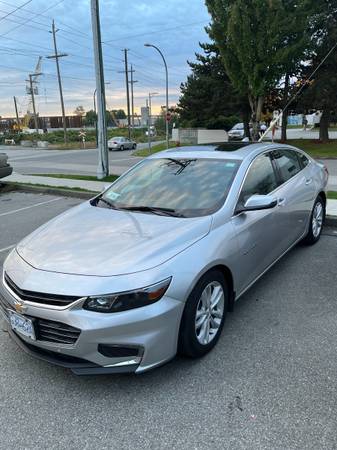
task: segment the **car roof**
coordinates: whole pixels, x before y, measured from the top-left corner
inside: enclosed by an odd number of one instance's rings
[[[170,149],[159,152],[151,156],[150,158],[190,158],[192,152],[194,157],[200,159],[202,158],[243,160],[247,158],[250,159],[263,152],[270,150],[274,150],[282,148],[287,149],[292,149],[299,150],[296,148],[288,145],[268,142],[261,143],[239,142],[225,142],[227,143],[198,145],[170,148]]]

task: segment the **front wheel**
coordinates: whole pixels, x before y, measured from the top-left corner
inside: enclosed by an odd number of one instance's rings
[[[186,303],[181,324],[179,338],[179,353],[192,358],[197,358],[202,356],[209,352],[216,344],[221,334],[228,308],[229,290],[225,279],[222,273],[217,270],[212,270],[204,275],[197,284],[190,295]]]
[[[312,245],[316,243],[319,239],[321,235],[322,230],[325,216],[325,203],[321,196],[316,199],[311,215],[310,220],[309,229],[307,234],[303,240],[303,243],[307,245]]]
[[[124,146],[122,144],[120,147],[121,152],[122,151],[124,150]]]
[[[133,144],[132,149],[134,149],[135,150],[137,146],[136,144]]]

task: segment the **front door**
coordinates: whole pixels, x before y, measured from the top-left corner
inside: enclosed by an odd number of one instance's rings
[[[232,223],[235,229],[239,245],[239,249],[241,261],[239,270],[238,281],[238,294],[247,287],[265,270],[278,258],[278,243],[280,239],[280,228],[276,219],[278,206],[274,208],[257,211],[252,211],[242,212],[233,216]],[[248,171],[239,196],[238,205],[239,209],[252,195],[257,194],[262,195],[271,194],[278,186],[278,181],[276,172],[269,151],[267,153],[260,155],[253,161]]]

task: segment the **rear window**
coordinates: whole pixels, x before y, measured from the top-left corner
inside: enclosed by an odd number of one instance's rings
[[[276,162],[281,178],[281,182],[286,182],[294,176],[301,171],[300,161],[297,156],[297,152],[290,150],[277,150],[273,152],[273,157]]]

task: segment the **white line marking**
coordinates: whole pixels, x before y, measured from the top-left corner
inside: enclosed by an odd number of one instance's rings
[[[8,247],[0,249],[0,253],[3,252],[7,251],[15,247],[16,244],[15,244],[13,245],[12,245]]]
[[[32,205],[15,210],[0,214],[0,217],[12,214],[16,214],[15,213],[30,209],[50,203],[60,200],[61,200],[61,196],[60,198],[57,198],[43,202],[37,203],[39,204]]]

